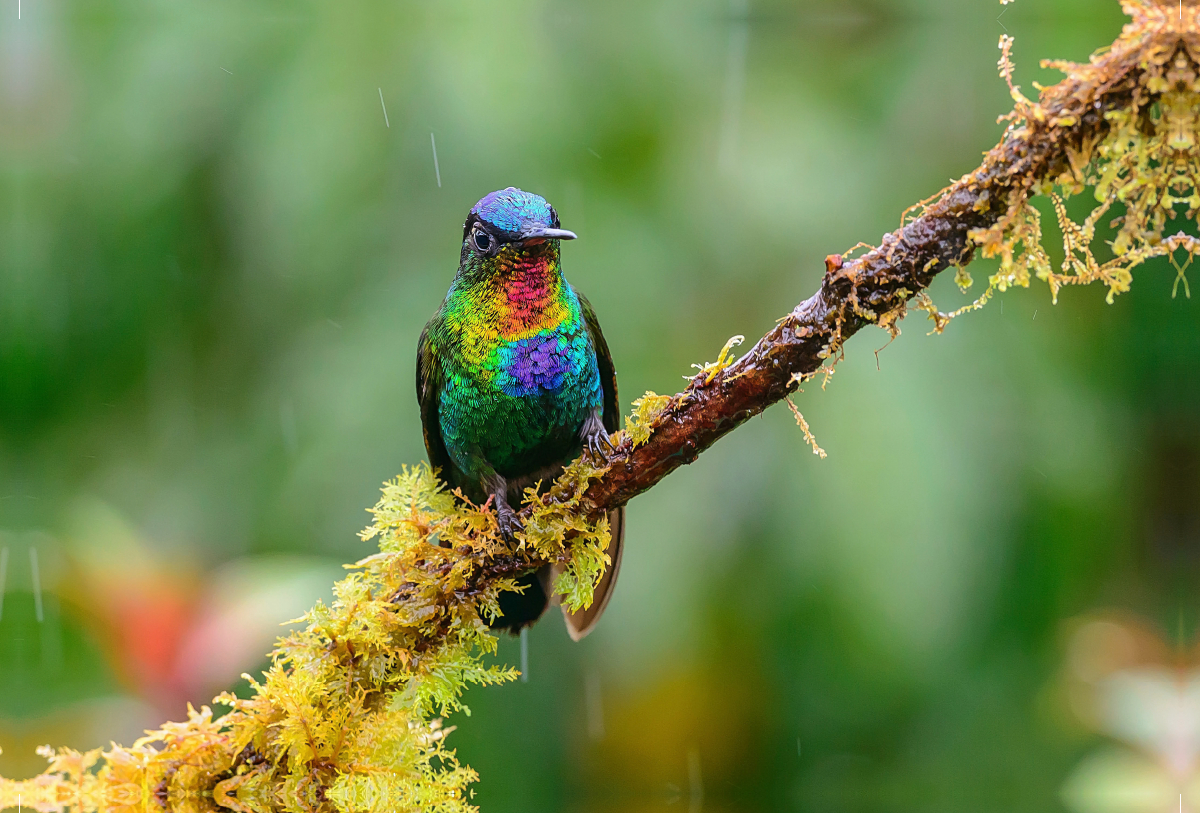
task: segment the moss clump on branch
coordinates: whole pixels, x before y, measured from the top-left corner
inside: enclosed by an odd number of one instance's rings
[[[1196,237],[1168,227],[1181,219],[1195,223],[1200,204],[1200,78],[1200,0],[1166,4],[1129,0],[1122,4],[1133,19],[1116,43],[1084,65],[1049,62],[1067,77],[1031,102],[1012,83],[1011,40],[1002,40],[1001,70],[1016,103],[1005,135],[979,168],[920,206],[902,228],[853,261],[833,254],[820,291],[785,317],[742,358],[731,361],[731,343],[676,396],[647,395],[636,402],[607,469],[578,460],[544,494],[527,494],[524,537],[515,549],[501,540],[491,509],[455,500],[424,465],[408,469],[386,485],[363,540],[378,540],[379,552],[351,566],[328,607],[321,603],[303,618],[304,627],[282,639],[249,698],[217,697],[232,710],[217,720],[207,706],[126,746],[84,753],[46,748],[47,772],[27,781],[0,780],[0,808],[30,807],[50,811],[297,813],[474,810],[469,785],[478,777],[447,746],[442,717],[461,710],[464,687],[513,680],[515,670],[488,663],[497,645],[486,624],[499,610],[498,597],[524,574],[550,562],[565,566],[553,590],[571,609],[586,606],[607,559],[607,510],[625,503],[824,369],[827,377],[850,335],[871,323],[898,334],[897,322],[911,308],[927,310],[939,331],[955,314],[984,305],[995,292],[1039,278],[1048,282],[1055,297],[1063,285],[1101,282],[1111,298],[1129,287],[1132,269],[1154,256],[1170,256],[1187,294],[1186,268],[1199,248]],[[951,267],[964,290],[973,283],[964,266],[978,253],[1001,261],[978,300],[949,315],[938,311],[923,291],[937,274]],[[1048,195],[1063,234],[1065,260],[1055,272],[1043,247],[1040,215],[1029,202],[1036,195]],[[1093,188],[1099,204],[1081,224],[1068,218],[1064,201]],[[1095,257],[1096,225],[1111,214],[1117,231],[1104,262]]]
[[[1129,35],[1160,28],[1179,34],[1178,47],[1169,52],[1160,44],[1141,65],[1125,107],[1104,110],[1107,131],[1065,146],[1060,173],[1049,173],[1025,193],[1010,200],[1004,216],[993,225],[972,231],[969,236],[984,258],[1000,257],[1000,267],[978,300],[951,313],[940,313],[926,297],[915,306],[927,312],[939,334],[953,317],[981,307],[996,293],[1014,286],[1028,287],[1033,275],[1049,284],[1054,302],[1063,286],[1100,283],[1108,287],[1107,302],[1130,289],[1133,269],[1154,257],[1168,256],[1177,273],[1172,295],[1182,286],[1191,297],[1185,272],[1200,248],[1200,240],[1182,230],[1166,234],[1179,220],[1195,223],[1200,204],[1200,71],[1195,50],[1196,8],[1184,9],[1127,2],[1124,9],[1135,18],[1113,49],[1123,58],[1141,52],[1142,39]],[[1034,128],[1068,128],[1077,124],[1083,111],[1066,106],[1050,113],[1046,104],[1029,101],[1013,83],[1012,37],[1001,36],[1000,72],[1016,104],[1013,111],[1000,119],[1011,121],[1010,134]],[[1114,73],[1108,64],[1094,61],[1087,65],[1044,59],[1042,67],[1059,69],[1079,83],[1100,88],[1128,78]],[[1040,213],[1029,202],[1030,192],[1048,196],[1062,237],[1063,261],[1056,272],[1044,247]],[[1097,204],[1082,222],[1075,222],[1068,213],[1066,201],[1091,189]],[[1097,226],[1111,213],[1116,236],[1106,244],[1110,258],[1097,260]],[[972,286],[971,276],[962,267],[955,279],[965,292]],[[991,203],[983,196],[980,207]]]
[[[348,567],[352,572],[335,585],[332,604],[319,603],[300,620],[305,626],[281,639],[261,680],[246,676],[253,693],[247,700],[225,693],[214,701],[232,709],[217,721],[208,707],[190,711],[188,721],[168,724],[126,748],[115,746],[106,752],[45,751],[52,765],[44,775],[26,782],[5,782],[0,792],[36,809],[213,811],[309,813],[329,809],[381,813],[407,809],[451,813],[472,810],[468,785],[478,777],[446,748],[442,716],[464,709],[460,696],[468,684],[490,685],[516,679],[515,669],[484,663],[498,643],[486,624],[499,613],[498,595],[518,588],[513,576],[550,560],[566,565],[556,589],[573,609],[587,605],[607,559],[608,519],[592,522],[578,508],[579,493],[602,470],[578,460],[545,495],[531,495],[532,514],[522,546],[514,552],[501,539],[492,510],[455,499],[426,465],[406,469],[386,485],[362,539],[378,541],[380,551]]]

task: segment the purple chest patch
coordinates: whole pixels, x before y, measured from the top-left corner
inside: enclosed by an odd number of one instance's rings
[[[514,342],[501,349],[501,373],[499,382],[502,390],[509,396],[525,396],[547,391],[555,391],[561,388],[566,377],[572,370],[571,345],[557,334],[542,334]]]

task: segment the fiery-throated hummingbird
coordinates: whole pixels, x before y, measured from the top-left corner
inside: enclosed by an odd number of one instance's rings
[[[443,479],[477,504],[492,499],[502,534],[511,541],[521,526],[514,510],[527,486],[551,480],[585,449],[602,460],[619,421],[615,372],[610,353],[591,304],[566,281],[560,267],[560,242],[577,236],[561,228],[557,214],[543,197],[511,187],[484,196],[470,211],[464,225],[459,266],[444,301],[423,330],[417,347],[416,384],[428,457]],[[624,507],[610,511],[611,541],[608,550],[611,562],[596,588],[592,605],[573,614],[563,608],[569,634],[577,641],[592,630],[609,600],[620,564],[624,529]],[[537,620],[548,604],[556,568],[548,565],[524,580],[525,593],[502,593],[500,604],[503,615],[494,625],[515,632]]]

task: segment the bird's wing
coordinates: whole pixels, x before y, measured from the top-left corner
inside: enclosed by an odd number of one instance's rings
[[[454,485],[452,475],[452,462],[446,449],[441,432],[439,414],[439,403],[443,380],[443,373],[439,358],[430,336],[430,325],[427,324],[419,339],[416,362],[416,389],[419,404],[425,444],[431,467],[440,471],[441,478],[450,485]]]
[[[614,365],[611,355],[594,310],[590,303],[584,295],[576,291],[576,295],[580,303],[582,314],[596,352],[600,378],[603,390],[603,405],[602,418],[605,429],[610,433],[617,431],[620,424],[620,409],[617,392],[617,385]]]

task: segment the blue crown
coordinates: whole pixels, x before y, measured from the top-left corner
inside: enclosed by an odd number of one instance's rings
[[[510,233],[518,233],[525,227],[535,224],[545,227],[557,227],[557,218],[553,209],[543,197],[512,187],[490,193],[476,203],[471,211],[479,220],[500,231]]]

